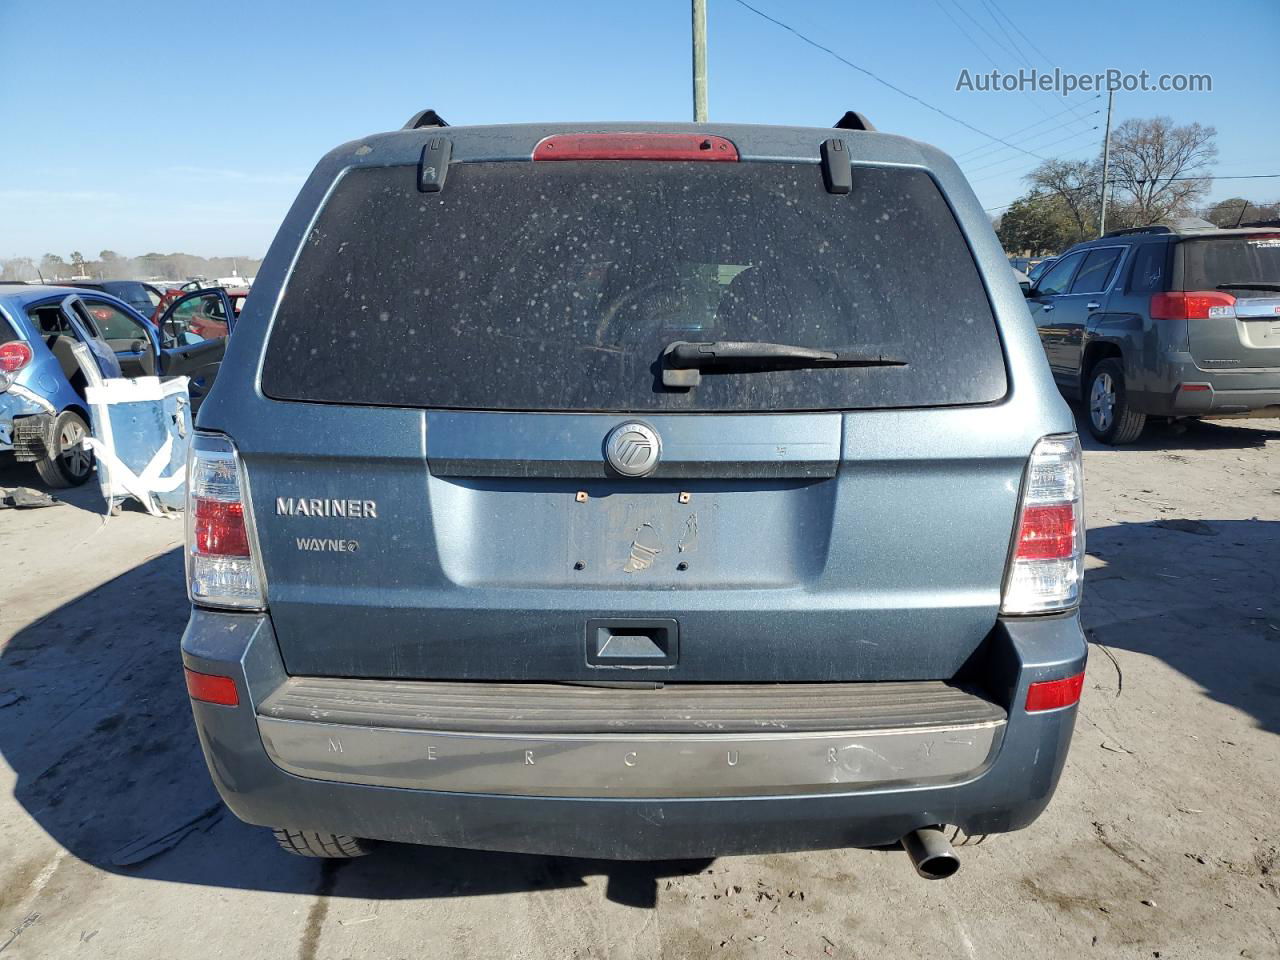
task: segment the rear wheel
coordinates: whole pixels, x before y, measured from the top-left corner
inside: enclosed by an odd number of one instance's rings
[[[335,859],[351,859],[366,855],[369,851],[361,840],[347,835],[281,828],[272,831],[281,848],[292,854],[305,857]]]
[[[1146,415],[1132,410],[1127,397],[1123,369],[1119,359],[1108,358],[1101,361],[1092,368],[1086,395],[1088,404],[1090,433],[1098,440],[1109,445],[1130,443],[1137,439],[1145,426]]]
[[[36,469],[41,480],[50,487],[63,488],[81,485],[88,480],[93,470],[94,461],[93,453],[82,443],[89,433],[87,424],[77,413],[68,410],[57,416],[52,433],[52,448],[47,451],[47,456],[34,462]]]

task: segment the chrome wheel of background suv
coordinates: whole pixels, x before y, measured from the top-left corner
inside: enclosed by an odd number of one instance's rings
[[[1094,378],[1090,393],[1089,406],[1091,421],[1097,431],[1102,432],[1109,430],[1114,420],[1114,412],[1116,400],[1115,388],[1111,376],[1105,372],[1101,372]]]
[[[1123,368],[1118,358],[1106,358],[1093,367],[1089,377],[1087,393],[1089,399],[1090,431],[1097,440],[1109,445],[1129,443],[1137,439],[1143,430],[1146,418],[1145,414],[1133,410],[1128,399]]]

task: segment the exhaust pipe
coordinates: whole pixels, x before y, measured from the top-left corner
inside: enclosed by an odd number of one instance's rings
[[[918,874],[925,879],[935,880],[949,878],[960,869],[960,860],[940,827],[925,827],[904,835],[901,840],[902,845]]]

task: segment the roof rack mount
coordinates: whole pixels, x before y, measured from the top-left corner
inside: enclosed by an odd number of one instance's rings
[[[853,130],[875,132],[876,128],[863,114],[855,111],[847,111],[834,125],[835,129]]]
[[[433,109],[427,108],[416,113],[403,125],[402,130],[411,130],[434,127],[446,127],[450,125]]]

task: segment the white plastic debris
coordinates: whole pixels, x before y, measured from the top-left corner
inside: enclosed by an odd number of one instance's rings
[[[128,496],[137,499],[150,514],[161,516],[183,509],[185,494],[185,468],[192,427],[187,377],[162,381],[156,377],[106,379],[86,387],[86,398],[90,406],[93,436],[83,441],[96,455],[100,488],[110,513]]]

